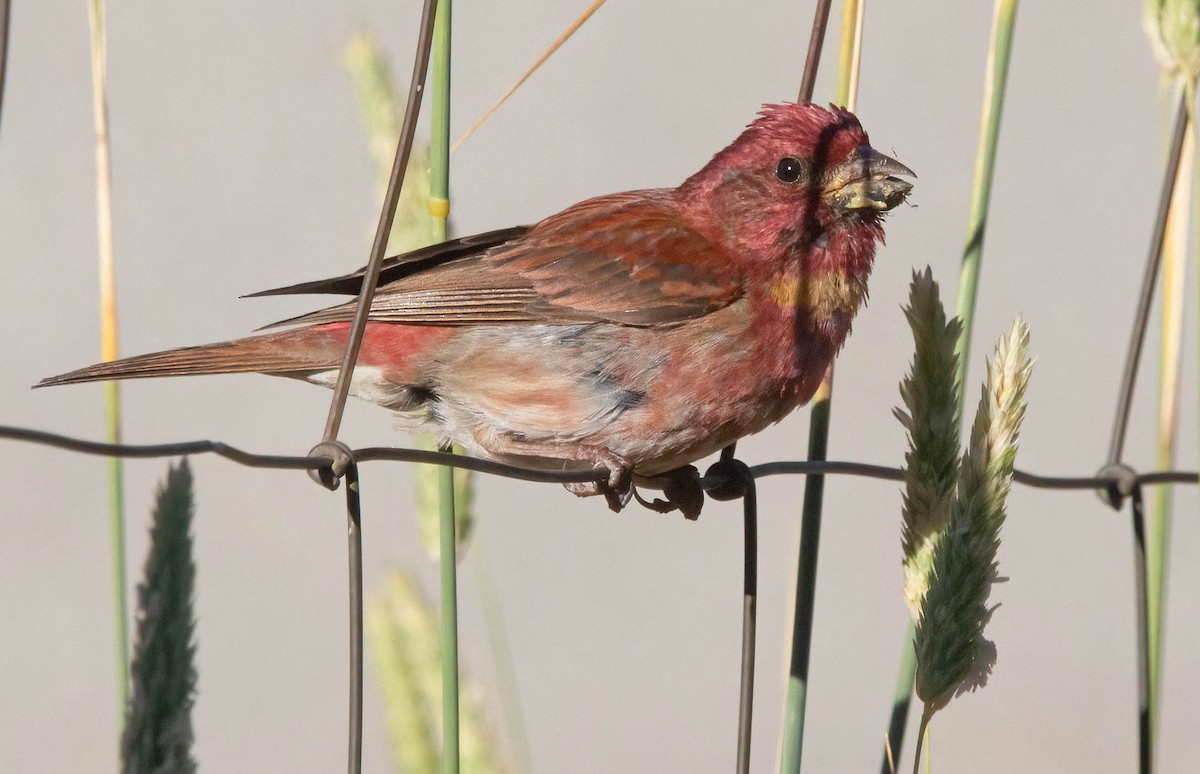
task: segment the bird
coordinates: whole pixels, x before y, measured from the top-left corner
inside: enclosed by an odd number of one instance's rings
[[[536,223],[451,240],[385,260],[351,382],[351,393],[395,412],[409,428],[433,432],[442,444],[455,443],[471,455],[537,470],[606,470],[596,481],[566,486],[577,495],[602,495],[617,512],[629,502],[634,486],[677,471],[780,420],[810,399],[851,331],[852,320],[868,296],[867,285],[886,213],[908,199],[916,173],[873,147],[857,116],[839,106],[787,102],[766,105],[739,136],[679,186],[620,192],[583,200]],[[332,388],[346,349],[356,302],[349,301],[275,323],[245,338],[124,358],[45,378],[36,387],[115,379],[246,372],[285,376]],[[365,269],[341,276],[251,294],[359,294]],[[699,508],[667,504],[692,516]]]

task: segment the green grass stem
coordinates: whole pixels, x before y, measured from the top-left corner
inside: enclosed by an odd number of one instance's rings
[[[1160,356],[1160,373],[1156,462],[1158,469],[1169,469],[1174,466],[1178,424],[1183,322],[1183,290],[1185,282],[1189,202],[1191,198],[1191,176],[1182,172],[1187,166],[1194,146],[1190,135],[1186,138],[1167,226],[1162,258],[1163,276],[1163,326]],[[1149,689],[1151,728],[1156,729],[1159,689],[1161,681],[1162,634],[1165,626],[1166,582],[1170,544],[1170,530],[1174,490],[1169,487],[1159,487],[1155,493],[1153,509],[1147,524],[1146,559],[1147,563],[1148,651],[1150,678]]]
[[[104,0],[88,0],[95,140],[99,294],[101,340],[101,360],[115,360],[118,356],[118,339],[112,201],[112,185],[106,77],[106,16]],[[128,611],[126,571],[123,466],[122,459],[114,457],[109,462],[110,547],[113,571],[114,625],[116,648],[119,710],[123,718],[129,699],[129,672]],[[119,385],[111,380],[103,385],[106,441],[120,444],[121,434]]]
[[[780,770],[782,774],[799,774],[801,763],[809,675],[816,574],[825,476],[811,475],[806,478],[801,520],[800,542],[792,622],[791,649],[780,754]],[[866,0],[844,0],[841,43],[835,101],[851,110],[855,107],[861,44],[862,19]],[[827,455],[833,372],[832,363],[811,403],[808,457],[810,461],[826,460]]]
[[[999,131],[1006,89],[1018,0],[997,0],[989,51],[979,138],[969,209],[967,233],[964,248],[956,313],[963,325],[958,354],[959,411],[961,416],[965,396],[966,380],[983,248],[996,160]]]
[[[985,84],[978,145],[969,209],[967,235],[964,247],[956,312],[963,325],[957,349],[958,361],[958,414],[961,420],[965,398],[966,378],[986,226],[995,167],[996,153],[1014,32],[1018,0],[996,0]],[[905,635],[889,733],[892,754],[899,754],[911,700],[916,655],[913,646],[916,631],[914,623],[910,622]],[[887,755],[885,750],[883,771],[887,771]]]
[[[441,600],[442,704],[443,745],[442,772],[457,774],[460,766],[459,733],[459,669],[457,615],[457,543],[456,539],[454,470],[442,466],[439,470],[439,500]],[[451,68],[451,0],[439,0],[435,20],[432,62],[432,116],[430,164],[430,213],[434,218],[435,236],[440,242],[446,239],[449,208],[449,193],[448,189]]]

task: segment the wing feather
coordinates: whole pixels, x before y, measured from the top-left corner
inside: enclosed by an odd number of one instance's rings
[[[741,295],[741,281],[728,270],[730,262],[717,246],[690,228],[679,215],[666,188],[611,195],[583,202],[551,217],[505,241],[496,241],[508,231],[491,232],[476,239],[456,240],[456,247],[429,253],[418,251],[391,260],[389,280],[378,287],[369,317],[372,321],[446,326],[450,325],[609,322],[640,326],[678,322],[703,316],[732,302]],[[338,322],[352,319],[356,305],[351,301],[267,326]],[[361,285],[361,272],[332,280],[297,285],[270,292],[343,292]]]

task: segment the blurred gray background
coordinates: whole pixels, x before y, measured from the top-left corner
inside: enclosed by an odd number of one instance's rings
[[[122,353],[227,339],[315,305],[311,299],[238,300],[243,292],[347,271],[364,263],[379,201],[354,98],[338,52],[357,30],[376,30],[405,74],[411,62],[418,2],[260,3],[110,3],[109,67]],[[462,663],[499,718],[478,587],[485,556],[504,617],[537,772],[717,772],[731,769],[735,749],[742,570],[740,505],[710,503],[697,524],[632,508],[619,515],[553,486],[480,478],[477,534],[460,571]],[[1018,466],[1046,473],[1089,475],[1101,465],[1161,176],[1163,144],[1155,67],[1139,26],[1140,3],[1029,3],[1021,7],[986,250],[969,394],[976,396],[984,354],[1018,311],[1030,322],[1037,361]],[[453,227],[458,235],[535,220],[587,196],[636,187],[675,185],[731,140],[764,102],[795,99],[812,13],[810,2],[713,3],[611,1],[452,159]],[[265,472],[195,457],[199,694],[195,711],[196,753],[204,771],[338,771],[345,765],[346,607],[343,499],[294,472]],[[987,689],[956,701],[934,722],[933,765],[940,772],[1129,771],[1136,762],[1134,586],[1129,522],[1087,494],[1015,489],[1001,552],[1000,608],[989,629],[1000,659]],[[98,351],[92,122],[85,3],[16,2],[0,144],[0,330],[4,331],[0,421],[96,439],[103,433],[99,386],[29,391],[39,378],[93,362]],[[872,2],[867,12],[859,113],[875,144],[918,171],[913,207],[894,212],[872,282],[872,296],[839,363],[830,457],[899,465],[905,436],[891,413],[912,346],[900,309],[912,269],[930,264],[952,299],[968,204],[991,3]],[[3,441],[0,453],[0,772],[108,770],[117,751],[105,460]],[[900,595],[898,485],[835,477],[826,488],[804,770],[869,771],[877,769],[907,614]],[[253,375],[135,382],[124,386],[125,437],[139,444],[212,437],[256,451],[304,454],[319,437],[330,394],[307,385]],[[468,126],[588,3],[459,3],[455,17],[453,135]],[[777,756],[802,480],[791,476],[761,483],[759,640],[753,769],[770,771]],[[1194,723],[1200,704],[1196,494],[1180,490],[1168,623],[1160,771],[1186,771],[1200,754]],[[394,565],[415,568],[435,596],[436,572],[417,540],[408,469],[374,462],[363,470],[368,585]],[[130,583],[140,575],[151,498],[166,461],[127,463]],[[1126,456],[1136,467],[1152,466],[1158,323],[1154,324]],[[809,419],[804,410],[738,448],[748,463],[803,457]],[[384,410],[352,401],[341,437],[356,446],[406,443]],[[365,770],[388,770],[381,700],[368,672]],[[1186,369],[1181,466],[1195,468],[1194,367]],[[835,9],[816,99],[832,99],[839,11]]]

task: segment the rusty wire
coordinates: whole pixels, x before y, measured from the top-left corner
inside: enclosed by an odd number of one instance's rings
[[[219,441],[207,440],[141,445],[104,443],[16,426],[0,425],[0,439],[22,441],[87,454],[128,458],[154,458],[211,453],[247,467],[273,469],[312,470],[330,466],[335,461],[330,457],[273,455],[250,452]],[[397,447],[365,447],[351,451],[354,462],[392,461],[443,465],[501,477],[538,483],[575,483],[607,480],[608,472],[602,468],[583,471],[554,471],[534,470],[461,455]],[[1194,471],[1170,470],[1136,473],[1103,472],[1089,476],[1047,476],[1016,469],[1014,482],[1033,488],[1056,490],[1106,490],[1113,486],[1194,485],[1200,483],[1200,474]],[[831,460],[827,461],[778,461],[748,466],[754,480],[781,475],[843,475],[901,482],[905,473],[904,468],[856,462]],[[701,483],[706,490],[715,485],[711,479],[702,476]]]
[[[7,55],[11,6],[10,0],[0,0],[0,108],[3,104],[4,90],[7,66]]]
[[[350,621],[350,663],[349,772],[361,771],[362,692],[363,688],[361,491],[357,468],[360,463],[379,461],[438,464],[495,476],[540,483],[570,483],[607,480],[608,472],[600,468],[588,471],[536,471],[491,461],[440,452],[390,447],[367,447],[354,450],[344,447],[347,508]],[[742,673],[738,733],[738,770],[748,771],[752,720],[756,603],[756,507],[754,483],[759,479],[783,475],[842,475],[901,482],[905,472],[902,468],[849,461],[779,461],[747,466],[726,454],[721,461],[741,468],[733,472],[715,467],[698,480],[703,488],[717,499],[743,499],[745,534]],[[250,452],[219,441],[207,440],[142,445],[105,443],[20,427],[0,425],[0,439],[21,441],[79,453],[128,458],[156,458],[210,453],[251,468],[329,471],[338,462],[330,456],[273,455]],[[1096,490],[1107,501],[1132,495],[1134,506],[1135,558],[1143,562],[1139,529],[1142,487],[1157,485],[1195,485],[1200,483],[1200,473],[1176,470],[1141,473],[1120,465],[1108,467],[1093,476],[1047,476],[1016,470],[1013,481],[1032,488],[1055,490]],[[1143,762],[1149,757],[1148,705],[1145,691],[1139,691],[1139,735]],[[1139,640],[1139,684],[1145,683],[1144,605],[1138,604],[1138,615],[1143,633]],[[727,488],[738,475],[746,478],[723,495],[713,491]]]
[[[337,438],[353,372],[357,361],[375,293],[414,139],[432,46],[434,19],[439,0],[424,0],[415,57],[400,136],[368,262],[364,270],[346,351],[338,371],[322,440],[310,453],[319,456],[334,456],[333,466],[321,470],[333,471],[334,477],[320,476],[319,482],[330,488],[335,488],[348,460],[342,459],[341,451],[334,443]]]

